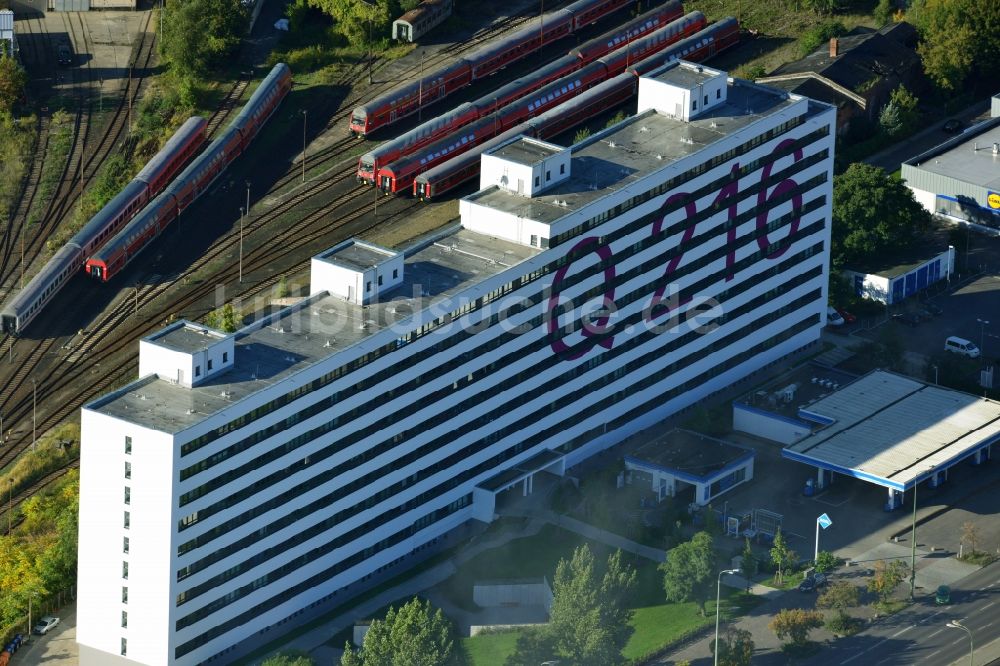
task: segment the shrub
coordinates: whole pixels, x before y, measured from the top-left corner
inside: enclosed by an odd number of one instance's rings
[[[808,55],[832,38],[844,35],[848,32],[845,26],[840,21],[827,21],[805,31],[799,39],[800,51],[803,57]]]

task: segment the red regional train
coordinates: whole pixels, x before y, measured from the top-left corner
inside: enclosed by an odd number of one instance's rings
[[[613,108],[634,94],[634,86],[630,88],[625,74],[594,87],[575,98],[505,132],[495,138],[420,174],[413,182],[413,194],[423,200],[430,200],[438,197],[478,175],[480,171],[480,158],[483,153],[519,135],[548,139],[603,111]],[[708,27],[697,34],[627,70],[637,83],[638,76],[679,58],[698,62],[735,45],[739,38],[739,25],[735,18],[727,18]]]
[[[207,120],[196,116],[186,120],[164,146],[122,190],[88,221],[86,225],[67,242],[8,304],[0,314],[0,325],[5,333],[19,334],[65,284],[67,280],[80,271],[89,255],[100,247],[167,185],[174,176],[204,144]]]
[[[235,159],[246,150],[261,128],[291,89],[292,75],[288,65],[279,62],[269,73],[231,124],[156,198],[98,252],[86,260],[86,271],[91,277],[106,282],[123,269],[144,247],[161,233],[183,210],[194,202],[228,166]]]
[[[414,113],[422,107],[437,101],[474,81],[484,78],[509,65],[526,57],[552,42],[563,38],[617,10],[633,5],[638,0],[578,0],[565,8],[545,15],[542,19],[540,28],[533,22],[507,36],[483,46],[457,61],[421,78],[397,88],[353,110],[348,130],[357,136],[364,136]]]
[[[594,39],[571,51],[568,55],[558,59],[524,77],[520,78],[473,102],[463,104],[446,114],[434,118],[395,139],[385,142],[360,158],[357,176],[359,182],[374,184],[376,177],[375,166],[389,164],[451,132],[508,105],[535,90],[580,68],[615,49],[657,29],[681,16],[682,8],[680,0],[671,0],[662,6],[649,11],[627,23]]]
[[[705,24],[704,14],[692,12],[636,41],[623,46],[577,71],[550,84],[430,145],[378,169],[378,185],[384,192],[410,192],[417,175],[496,136],[507,129],[548,110],[594,86],[625,71],[628,66],[661,51],[678,40],[702,29]]]

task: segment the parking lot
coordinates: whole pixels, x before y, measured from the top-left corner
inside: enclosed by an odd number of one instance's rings
[[[66,605],[60,612],[53,614],[60,618],[60,623],[52,630],[44,636],[33,635],[28,643],[19,650],[11,662],[12,666],[32,666],[75,665],[79,663],[79,653],[76,641],[76,607],[74,603]]]

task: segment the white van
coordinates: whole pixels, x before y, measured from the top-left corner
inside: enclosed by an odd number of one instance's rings
[[[980,349],[972,342],[956,336],[952,336],[947,338],[944,344],[944,350],[966,356],[970,358],[978,358],[980,355]]]

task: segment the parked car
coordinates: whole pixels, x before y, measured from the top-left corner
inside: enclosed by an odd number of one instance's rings
[[[944,350],[971,358],[978,358],[981,353],[978,347],[971,341],[956,336],[952,336],[947,338],[944,344]]]
[[[856,317],[849,312],[841,308],[836,308],[836,312],[840,315],[847,324],[851,324],[856,322]]]
[[[931,302],[925,302],[922,307],[922,311],[928,315],[933,316],[939,316],[943,314],[943,309],[939,306]]]
[[[836,327],[843,326],[845,322],[844,318],[840,315],[836,309],[832,307],[828,307],[828,312],[827,325]]]
[[[911,327],[916,327],[924,320],[917,312],[904,312],[902,313],[896,313],[892,315],[892,319],[898,323],[907,325]]]
[[[825,574],[819,573],[812,573],[801,582],[798,587],[799,591],[804,592],[808,592],[816,590],[827,583],[827,578]]]
[[[57,61],[60,66],[68,66],[72,64],[72,52],[70,48],[67,44],[63,43],[58,45],[57,50]]]
[[[946,605],[950,603],[950,587],[946,585],[942,585],[937,588],[935,596],[935,603],[938,605]]]
[[[39,635],[43,635],[47,633],[59,624],[60,620],[58,617],[50,616],[43,616],[33,628],[33,633]]]
[[[963,125],[962,121],[953,118],[948,120],[943,124],[942,129],[945,132],[954,134],[959,133],[962,129]]]

